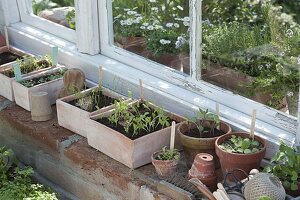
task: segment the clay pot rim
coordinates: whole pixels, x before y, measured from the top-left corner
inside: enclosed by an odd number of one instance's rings
[[[178,133],[179,133],[181,137],[192,140],[202,140],[206,141],[207,139],[207,141],[214,140],[218,139],[218,138],[228,134],[231,134],[232,133],[232,129],[230,125],[227,123],[223,121],[222,121],[219,123],[223,124],[229,128],[228,132],[223,134],[224,135],[208,138],[199,138],[188,136],[181,132],[181,130],[180,130],[183,125],[188,125],[186,124],[190,122],[186,121],[185,122],[179,125],[178,128]],[[209,121],[213,121],[211,120],[206,120]]]
[[[181,156],[179,152],[178,151],[179,157],[178,159],[168,160],[160,160],[156,159],[156,156],[163,151],[161,150],[159,151],[154,152],[151,156],[152,161],[161,162],[167,163],[171,163],[175,161],[176,162],[178,162],[179,161]]]
[[[236,153],[232,153],[225,151],[219,147],[219,142],[222,138],[231,136],[232,135],[244,136],[250,138],[250,134],[247,132],[233,132],[228,134],[220,136],[215,142],[215,148],[217,149],[224,154],[234,155],[238,156],[251,155],[256,155],[261,154],[261,153],[266,151],[266,141],[262,137],[255,135],[255,139],[257,139],[263,144],[263,148],[259,151],[255,153],[246,154]]]

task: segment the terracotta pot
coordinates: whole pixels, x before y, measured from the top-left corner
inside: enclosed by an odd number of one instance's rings
[[[154,60],[157,61],[157,62],[167,66],[176,70],[181,71],[181,62],[178,56],[179,55],[174,55],[164,54]]]
[[[181,143],[182,143],[186,161],[188,168],[190,168],[194,160],[195,156],[199,153],[207,153],[211,155],[216,159],[214,159],[215,163],[215,166],[217,169],[221,167],[220,166],[219,160],[215,152],[215,142],[218,137],[208,138],[199,138],[191,137],[186,135],[189,129],[188,124],[184,123],[178,127],[178,131],[180,135]],[[226,134],[228,134],[232,132],[232,130],[230,126],[224,122],[220,122],[220,130]],[[195,124],[191,124],[191,128],[195,128]]]
[[[300,182],[298,182],[298,190],[292,191],[291,189],[287,188],[285,188],[286,193],[291,196],[294,197],[299,197],[300,195]]]
[[[210,189],[213,191],[216,189],[217,179],[215,172],[215,168],[214,159],[212,155],[204,153],[201,153],[196,155],[194,162],[191,169],[189,170],[188,175],[189,179],[193,178],[197,178],[203,183]]]
[[[248,87],[251,87],[251,85],[255,79],[255,77],[250,76],[240,71],[225,67],[217,63],[212,62],[208,60],[206,60],[202,61],[206,64],[207,68],[207,69],[206,73],[202,73],[202,79],[205,81],[223,88],[240,94],[247,97],[247,94],[249,91]],[[262,89],[256,89],[253,95],[249,97],[251,99],[258,102],[265,104],[269,101],[272,100],[272,96],[270,92],[266,93],[261,90]]]
[[[216,153],[219,157],[222,169],[223,175],[235,169],[240,169],[244,171],[248,174],[253,169],[259,169],[261,161],[264,157],[266,152],[266,143],[264,139],[258,136],[255,136],[255,140],[256,140],[263,144],[263,149],[256,153],[248,154],[229,153],[221,149],[219,146],[221,144],[225,141],[230,139],[232,135],[244,137],[242,138],[251,138],[249,134],[248,133],[240,132],[235,132],[237,133],[233,133],[225,135],[224,135],[218,138],[215,143]],[[241,172],[236,172],[235,175],[239,180],[246,178],[245,174]]]
[[[146,41],[145,37],[123,37],[118,41],[116,42],[119,43],[115,45],[119,46],[119,47],[131,52],[135,53],[139,55],[142,55],[144,53],[146,46]]]
[[[179,159],[177,160],[160,160],[156,159],[157,157],[161,152],[160,150],[159,152],[155,152],[151,157],[152,163],[153,164],[160,179],[164,179],[168,177],[173,175],[176,172],[178,163],[179,163]]]

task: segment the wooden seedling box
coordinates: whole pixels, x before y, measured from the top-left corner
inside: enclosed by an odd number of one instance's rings
[[[11,101],[14,101],[14,99],[12,87],[12,82],[14,79],[15,78],[10,78],[0,73],[0,95],[6,98]],[[5,52],[9,52],[15,54],[19,56],[23,56],[26,55],[33,56],[29,54],[13,47],[9,47],[5,46],[0,48],[0,54]],[[11,66],[17,61],[13,61],[2,65],[0,65],[0,72],[2,71],[9,70],[13,67]]]
[[[88,144],[98,150],[112,158],[122,163],[130,168],[134,169],[149,163],[151,163],[151,155],[155,152],[161,150],[165,146],[169,147],[170,143],[171,131],[171,126],[154,132],[134,140],[132,140],[121,133],[106,126],[96,121],[94,121],[102,117],[107,117],[112,114],[115,110],[111,110],[104,113],[93,116],[88,120],[86,125]],[[185,120],[184,118],[173,113],[166,111],[164,112],[173,120],[179,122],[176,126],[177,131],[177,126]],[[135,101],[131,104],[135,104],[139,101]],[[151,105],[152,107],[156,107],[155,105]]]
[[[69,103],[70,102],[79,98],[85,97],[93,91],[99,88],[98,87],[98,86],[83,91],[82,94],[79,96],[75,94],[59,99],[56,101],[58,121],[59,125],[67,129],[84,137],[87,137],[86,128],[86,121],[90,119],[90,115],[94,115],[99,114],[105,112],[114,108],[114,105],[112,105],[105,107],[93,112],[89,112],[84,110]],[[103,95],[116,99],[125,98],[125,97],[106,88],[102,88]],[[132,101],[129,99],[125,101]]]
[[[31,99],[31,94],[37,92],[47,92],[51,104],[55,104],[57,98],[60,91],[63,87],[64,86],[63,79],[64,78],[61,78],[54,80],[34,86],[29,88],[21,84],[15,80],[12,83],[13,88],[13,92],[15,97],[16,104],[29,111],[31,111],[30,103]],[[28,76],[22,80],[28,80],[44,76],[45,75],[50,74],[56,72],[65,68],[65,67],[61,66],[56,68],[45,71],[40,72],[36,74],[29,76]]]

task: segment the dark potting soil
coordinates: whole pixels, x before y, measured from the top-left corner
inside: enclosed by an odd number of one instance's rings
[[[119,124],[116,126],[110,123],[108,119],[106,118],[101,118],[96,121],[115,130],[121,133],[127,137],[132,140],[134,140],[149,134],[149,133],[145,131],[141,131],[139,134],[135,135],[130,135],[130,133],[133,133],[133,129],[129,129],[129,133],[126,133],[123,126]],[[154,132],[160,130],[164,127],[161,126],[159,126],[153,131],[151,132]]]
[[[95,91],[92,98],[92,106],[91,110],[86,110],[84,111],[92,112],[105,107],[113,104],[115,100],[115,99],[112,98],[104,95],[103,94],[101,90],[97,91]],[[76,99],[71,101],[68,103],[78,108],[82,109],[81,107],[77,105],[78,99]],[[90,96],[92,96],[91,92],[89,95]],[[86,97],[85,95],[83,98]]]
[[[37,66],[35,67],[29,68],[25,65],[20,65],[22,75],[23,74],[28,74],[28,73],[42,69],[44,69],[50,67],[50,63],[46,61],[42,60],[43,61],[39,61]],[[11,78],[15,77],[13,69],[7,69],[9,70],[5,70],[1,72],[0,73],[10,78]]]
[[[140,134],[135,135],[131,135],[133,132],[133,128],[130,128],[127,134],[124,129],[124,127],[120,124],[119,124],[116,126],[109,121],[108,118],[101,118],[97,120],[96,121],[121,133],[128,138],[132,140],[134,140],[142,137],[146,135],[150,134],[150,133],[144,130],[139,133]],[[143,106],[140,106],[139,111],[142,114],[146,113],[144,112],[149,112],[151,117],[153,110],[152,108],[150,111],[145,109]],[[150,132],[154,132],[160,130],[164,128],[166,128],[159,125],[152,131]],[[169,123],[171,124],[172,119],[170,118],[168,118]],[[176,123],[178,123],[177,120]]]
[[[225,134],[225,133],[216,128],[212,131],[211,132],[211,128],[209,128],[205,127],[203,131],[204,132],[200,134],[198,128],[195,128],[191,129],[185,133],[186,136],[198,138],[211,138],[218,137]]]
[[[0,65],[1,65],[12,62],[18,59],[21,59],[22,57],[18,55],[14,54],[10,52],[4,52],[0,54]]]
[[[24,86],[29,88],[43,83],[50,82],[50,81],[58,79],[63,77],[64,72],[63,71],[59,71],[54,73],[48,74],[47,75],[32,79],[28,80],[24,80],[19,82],[20,84],[24,85]]]

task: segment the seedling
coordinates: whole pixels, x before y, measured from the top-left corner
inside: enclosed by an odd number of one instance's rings
[[[156,159],[159,160],[179,160],[180,156],[180,154],[177,149],[168,149],[165,147],[163,147],[161,152],[157,155]]]
[[[115,109],[112,115],[109,116],[108,119],[114,126],[122,125],[126,133],[132,132],[132,136],[135,136],[139,134],[143,131],[147,133],[151,133],[160,127],[164,128],[170,126],[170,119],[164,112],[162,108],[152,108],[149,102],[145,101],[141,103],[138,103],[130,105],[122,100],[118,100],[120,101],[115,101]]]
[[[188,121],[196,125],[197,128],[201,137],[205,134],[212,133],[213,136],[214,134],[215,128],[219,128],[220,122],[219,116],[213,113],[208,111],[208,109],[204,110],[203,111],[200,107],[197,113],[196,111],[196,116],[192,118],[191,117]],[[210,128],[207,130],[205,130],[205,128]]]
[[[239,136],[232,135],[231,139],[226,141],[218,146],[225,151],[231,153],[249,154],[258,152],[259,151],[263,148],[263,145],[260,143],[258,141],[247,138],[243,138]]]

